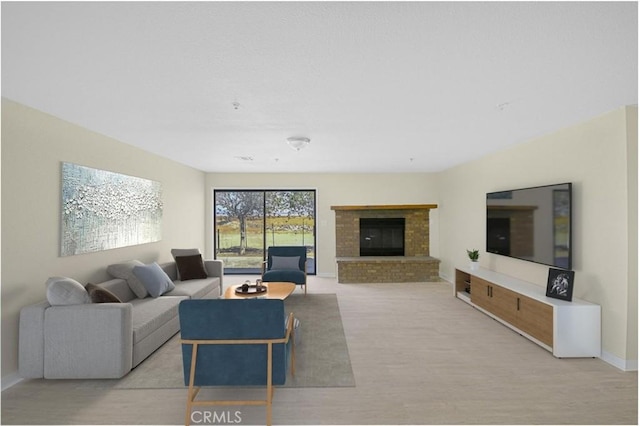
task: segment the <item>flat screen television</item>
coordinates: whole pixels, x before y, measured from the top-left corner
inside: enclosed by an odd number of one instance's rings
[[[486,252],[492,253],[570,270],[572,266],[572,183],[550,185],[487,193],[486,198]]]

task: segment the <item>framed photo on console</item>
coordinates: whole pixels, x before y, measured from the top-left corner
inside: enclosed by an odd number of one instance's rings
[[[572,301],[573,286],[574,276],[574,271],[555,269],[550,267],[549,272],[546,292],[546,296],[567,301]]]

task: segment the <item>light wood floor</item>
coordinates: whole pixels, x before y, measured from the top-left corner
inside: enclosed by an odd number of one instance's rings
[[[621,371],[598,359],[556,359],[551,354],[452,296],[450,283],[368,284],[337,284],[334,279],[310,277],[309,298],[315,293],[337,293],[356,384],[353,388],[282,388],[275,391],[273,424],[348,424],[638,424],[637,373]],[[103,382],[30,380],[2,392],[2,424],[182,424],[186,391],[174,389],[140,390],[118,390]],[[217,415],[217,423],[260,424],[264,421],[264,407],[231,407],[206,408]],[[224,278],[228,284],[243,282],[246,277],[231,276]],[[260,397],[256,390],[250,389],[243,397]],[[228,391],[218,397],[235,397]]]

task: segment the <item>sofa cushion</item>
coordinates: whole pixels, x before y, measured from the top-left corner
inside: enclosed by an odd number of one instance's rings
[[[53,306],[58,305],[69,305],[90,303],[90,299],[89,295],[82,284],[70,278],[64,277],[50,277],[46,282],[46,295],[48,303]]]
[[[193,299],[198,299],[202,298],[220,286],[220,279],[216,277],[217,278],[208,277],[210,278],[185,281],[175,281],[175,289],[165,294],[165,296],[186,296]]]
[[[133,273],[142,283],[147,291],[152,297],[156,298],[169,291],[173,290],[176,287],[170,278],[156,262],[148,265],[136,266],[133,269]]]
[[[178,279],[177,276],[177,267],[175,261],[171,261],[167,262],[159,263],[159,265],[172,280],[175,281]]]
[[[122,303],[122,301],[114,294],[108,290],[100,286],[91,283],[87,283],[86,290],[89,295],[90,299],[92,303]]]
[[[176,256],[176,263],[180,280],[185,281],[195,279],[203,279],[208,277],[203,263],[201,253],[196,255],[184,256]]]
[[[163,325],[173,319],[178,315],[178,306],[181,300],[185,300],[187,297],[176,297],[165,296],[157,298],[136,299],[131,302],[133,307],[132,311],[133,341],[134,345],[149,336]]]
[[[145,264],[140,261],[136,260],[131,260],[126,262],[109,265],[106,272],[115,278],[119,278],[127,281],[128,285],[138,298],[145,298],[148,294],[147,290],[140,280],[133,274],[133,268],[136,266],[142,266]]]
[[[100,287],[104,288],[112,293],[117,296],[120,301],[125,303],[138,298],[135,294],[131,289],[126,280],[116,278],[111,280],[110,280],[97,284]]]
[[[272,261],[270,270],[299,270],[300,256],[272,256]]]
[[[200,254],[200,253],[199,249],[195,248],[191,249],[171,249],[171,253],[175,262],[176,261],[177,264],[176,258],[178,257],[185,256],[190,256]],[[179,271],[178,269],[177,275],[177,279],[180,280],[182,279]]]

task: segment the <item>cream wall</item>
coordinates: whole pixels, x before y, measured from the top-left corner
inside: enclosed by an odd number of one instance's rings
[[[405,174],[396,174],[208,174],[206,178],[206,199],[207,254],[212,257],[213,251],[213,189],[315,189],[317,197],[317,238],[316,242],[317,252],[317,275],[322,276],[336,276],[335,247],[335,213],[329,208],[334,205],[418,204],[437,203],[438,194],[436,186],[436,175],[419,173]],[[432,209],[430,219],[431,256],[438,257],[438,209]]]
[[[575,278],[574,297],[600,304],[602,308],[602,339],[603,359],[624,369],[637,369],[637,115],[637,107],[629,107],[610,112],[586,122],[464,164],[441,173],[438,180],[439,204],[441,275],[451,282],[455,265],[467,265],[466,248],[479,248],[481,266],[545,286],[549,267],[485,253],[485,194],[489,192],[565,182],[573,182],[573,268],[576,272]]]
[[[628,325],[627,332],[627,359],[638,360],[638,254],[638,153],[638,108],[626,108],[627,138],[627,151],[628,165],[627,169],[628,189],[628,235],[632,237],[628,239],[628,275],[629,283],[627,299],[628,309],[627,321]]]
[[[17,371],[18,318],[20,307],[45,299],[45,280],[52,275],[69,276],[83,283],[107,279],[105,269],[108,264],[135,258],[145,262],[171,260],[170,249],[174,247],[198,247],[204,251],[204,173],[122,143],[3,98],[2,103],[2,214],[2,274],[1,278],[2,310],[2,380]],[[163,213],[162,238],[159,242],[68,257],[59,257],[61,165],[63,161],[159,181],[162,185],[164,206]]]

